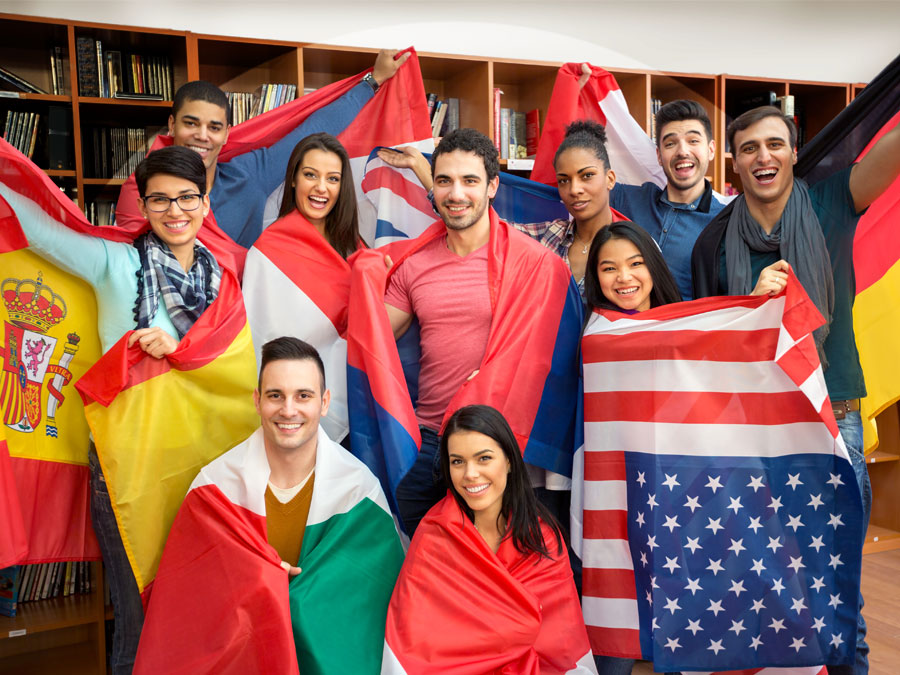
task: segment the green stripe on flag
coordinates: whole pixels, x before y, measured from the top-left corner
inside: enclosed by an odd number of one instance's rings
[[[367,497],[349,511],[333,516],[326,521],[306,527],[299,564],[303,572],[290,582],[289,593],[293,631],[300,673],[304,675],[343,673],[359,675],[380,673],[387,609],[404,555],[391,515]]]

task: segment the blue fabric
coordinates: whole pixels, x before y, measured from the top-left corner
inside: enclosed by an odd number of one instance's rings
[[[516,175],[500,172],[500,185],[492,205],[503,221],[521,223],[542,222],[560,219],[569,220],[569,213],[561,202],[557,189]]]
[[[264,211],[268,197],[284,180],[288,161],[294,148],[300,140],[313,133],[324,132],[337,136],[353,121],[362,108],[374,95],[371,86],[361,81],[354,88],[332,103],[311,114],[304,122],[273,145],[239,155],[217,165],[216,176],[210,196],[217,224],[237,243],[249,249],[262,232]]]
[[[666,191],[650,181],[640,186],[617,184],[610,194],[610,202],[613,207],[642,227],[657,241],[684,300],[693,300],[691,269],[691,256],[696,239],[709,222],[727,205],[722,196],[714,193],[708,181],[705,192],[696,200],[688,205],[669,201]]]
[[[422,441],[421,448],[413,465],[402,479],[396,489],[396,499],[400,515],[408,535],[412,537],[419,523],[429,510],[448,493],[443,480],[438,451],[440,439],[436,432],[425,427],[420,427]]]
[[[114,614],[114,631],[110,664],[112,675],[128,675],[132,673],[144,618],[143,608],[137,584],[120,535],[104,477],[102,473],[94,444],[91,442],[89,451],[90,495],[90,510],[92,523],[101,551],[107,580],[109,584]]]
[[[863,536],[867,528],[871,511],[872,495],[871,486],[863,450],[863,431],[860,411],[846,413],[843,419],[837,420],[837,424],[850,456],[851,462],[860,489],[864,517],[863,530]],[[867,629],[865,621],[862,615],[863,598],[860,592],[859,599],[859,610],[857,628],[857,640],[855,661],[854,665],[829,666],[828,671],[829,675],[865,675],[869,672],[868,657],[869,648],[865,640]]]

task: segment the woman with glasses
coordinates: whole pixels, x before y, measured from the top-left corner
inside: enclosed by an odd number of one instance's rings
[[[102,348],[105,353],[130,330],[129,346],[136,344],[149,355],[158,359],[173,352],[196,320],[217,297],[222,271],[212,252],[195,238],[211,205],[206,190],[206,169],[199,155],[186,147],[174,146],[155,151],[140,163],[135,173],[140,196],[137,204],[150,226],[131,243],[112,241],[80,233],[58,224],[31,201],[3,194],[12,205],[32,251],[87,282],[94,289],[98,308],[98,327]],[[143,622],[141,599],[116,523],[105,480],[92,442],[89,455],[91,483],[91,515],[110,585],[115,622],[111,663],[113,674],[131,673]]]

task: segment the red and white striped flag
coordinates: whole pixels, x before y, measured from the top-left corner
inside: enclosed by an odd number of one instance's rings
[[[861,503],[854,475],[834,420],[811,333],[822,319],[794,278],[778,297],[721,297],[665,306],[634,315],[600,311],[590,318],[583,341],[585,393],[585,449],[576,462],[572,542],[584,561],[584,614],[594,653],[653,660],[656,670],[719,671],[746,668],[792,667],[792,672],[817,672],[821,663],[848,663],[854,656],[860,561]]]

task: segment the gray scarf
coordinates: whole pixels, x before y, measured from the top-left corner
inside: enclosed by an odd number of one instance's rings
[[[725,234],[725,250],[729,293],[735,295],[748,295],[758,282],[751,274],[750,251],[762,252],[779,251],[780,257],[789,263],[812,301],[827,321],[813,333],[823,370],[828,365],[822,347],[829,332],[834,304],[834,282],[830,258],[818,217],[813,209],[806,182],[794,178],[793,188],[781,217],[768,235],[752,216],[743,195],[736,200]]]

